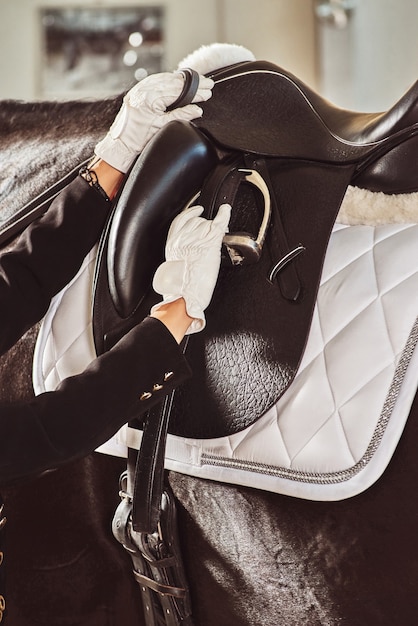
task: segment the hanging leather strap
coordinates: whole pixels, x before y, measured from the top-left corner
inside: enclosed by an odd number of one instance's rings
[[[299,252],[304,252],[304,247],[298,243],[292,248],[289,244],[276,194],[272,186],[271,179],[265,159],[247,154],[245,160],[247,166],[256,169],[262,176],[270,192],[270,199],[272,207],[272,217],[270,225],[270,232],[267,241],[267,245],[272,261],[272,267],[278,267],[281,260],[289,257],[289,262],[283,267],[283,271],[277,271],[270,275],[272,281],[277,278],[281,294],[286,299],[290,301],[296,301],[300,295],[301,289],[301,285],[295,265],[290,262],[297,254],[291,256],[292,251],[296,250]]]
[[[168,427],[175,391],[174,389],[165,399],[162,404],[157,406],[149,412],[146,420],[139,452],[130,450],[128,458],[128,485],[133,494],[132,521],[132,526],[135,532],[153,533],[156,529],[160,520],[162,496],[164,488],[164,464]],[[181,345],[183,353],[185,354],[190,336],[186,336]]]
[[[144,429],[140,449],[136,456],[136,464],[131,466],[131,472],[128,468],[133,487],[133,498],[132,521],[133,529],[138,532],[153,533],[157,527],[159,521],[164,475],[164,461],[167,435],[170,412],[173,400],[174,390],[165,400],[162,405],[150,411]],[[134,470],[132,481],[132,468]]]

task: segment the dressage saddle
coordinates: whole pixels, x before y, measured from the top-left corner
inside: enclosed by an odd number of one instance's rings
[[[156,297],[151,288],[152,275],[163,259],[165,238],[172,218],[190,202],[202,203],[209,218],[222,201],[233,205],[230,232],[224,239],[223,265],[213,299],[207,313],[207,330],[188,339],[187,355],[195,376],[175,393],[170,412],[170,432],[187,437],[210,438],[238,432],[258,419],[287,390],[295,375],[306,344],[328,240],[343,197],[349,184],[384,193],[404,193],[417,190],[413,156],[418,148],[417,82],[388,113],[356,113],[336,108],[282,68],[262,60],[238,64],[212,73],[215,84],[212,98],[203,104],[204,116],[193,124],[173,122],[160,132],[137,160],[123,189],[100,244],[94,290],[94,336],[98,354],[108,349],[131,327],[146,316]]]
[[[190,203],[201,203],[210,218],[222,202],[230,202],[233,208],[228,234],[224,240],[221,273],[207,314],[207,328],[201,333],[185,338],[183,346],[194,375],[157,409],[133,424],[144,431],[136,466],[130,462],[130,488],[134,491],[132,518],[134,531],[153,532],[160,514],[166,432],[188,438],[207,439],[232,435],[250,426],[278,401],[294,380],[307,343],[328,241],[348,184],[392,194],[417,190],[412,156],[417,147],[418,83],[388,112],[376,114],[355,113],[336,108],[283,69],[262,60],[237,64],[212,73],[214,84],[212,99],[203,104],[204,116],[193,123],[172,122],[159,132],[136,161],[121,192],[99,246],[94,283],[93,329],[97,354],[106,351],[147,314],[157,298],[151,287],[152,276],[164,257],[164,246],[171,219]],[[185,103],[193,97],[193,88],[185,96]]]

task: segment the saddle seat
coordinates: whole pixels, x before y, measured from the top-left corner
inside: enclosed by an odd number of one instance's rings
[[[349,110],[338,107],[317,93],[292,74],[270,62],[262,61],[253,61],[244,63],[210,74],[215,82],[214,93],[222,89],[228,89],[228,106],[224,108],[224,114],[230,115],[232,110],[240,112],[239,116],[231,115],[230,124],[224,129],[222,144],[242,149],[242,145],[231,146],[234,128],[248,123],[248,115],[252,116],[251,121],[256,123],[259,128],[266,127],[272,134],[262,133],[258,136],[251,132],[251,137],[259,136],[259,144],[255,151],[265,154],[267,149],[274,156],[291,156],[283,152],[283,146],[279,144],[264,143],[269,136],[273,137],[282,119],[289,113],[288,125],[284,133],[292,136],[299,123],[307,128],[307,123],[300,118],[301,109],[306,106],[305,115],[310,111],[311,132],[307,132],[304,143],[295,141],[286,145],[299,148],[301,158],[313,139],[314,128],[317,123],[322,126],[327,134],[343,144],[355,144],[358,148],[388,140],[398,133],[411,132],[412,126],[418,131],[418,80],[387,112],[366,113]],[[197,124],[205,128],[213,124],[208,119],[214,102],[210,100],[203,104],[205,115]],[[240,109],[234,109],[231,90],[240,101]],[[268,117],[264,112],[271,104],[276,117]],[[247,90],[246,75],[251,81],[252,89]],[[254,93],[254,98],[249,98],[248,93]],[[222,120],[217,110],[217,117]],[[246,140],[246,135],[241,139]]]
[[[305,159],[339,164],[357,161],[356,173],[352,183],[362,188],[389,193],[409,193],[417,190],[416,176],[411,164],[418,148],[418,81],[387,112],[363,113],[339,108],[315,92],[295,76],[270,62],[255,61],[242,63],[216,72],[210,75],[215,80],[214,97],[203,104],[204,116],[195,123],[220,145],[229,149],[242,150],[274,157]],[[221,101],[228,104],[220,109],[217,103]]]
[[[357,143],[361,144],[380,141],[398,132],[417,124],[418,116],[418,80],[414,83],[406,93],[386,112],[366,113],[349,110],[341,108],[321,96],[304,83],[297,77],[282,68],[265,61],[256,61],[239,64],[242,71],[248,72],[276,74],[280,81],[283,77],[298,90],[312,108],[317,113],[331,133],[342,141]],[[237,65],[234,69],[218,71],[211,75],[216,82],[229,77],[237,75]]]

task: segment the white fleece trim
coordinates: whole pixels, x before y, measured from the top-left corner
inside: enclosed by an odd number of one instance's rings
[[[337,223],[348,225],[356,225],[360,224],[373,226],[386,224],[401,223],[418,223],[418,192],[401,194],[387,194],[380,192],[374,192],[356,187],[349,186],[344,197],[337,219]]]
[[[187,56],[179,63],[178,68],[188,68],[193,69],[200,74],[206,74],[223,67],[225,67],[236,63],[255,60],[254,54],[249,50],[241,45],[224,43],[214,43],[209,45],[203,45]]]

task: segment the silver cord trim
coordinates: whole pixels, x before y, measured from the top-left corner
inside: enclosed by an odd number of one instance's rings
[[[417,318],[408,337],[397,366],[378,421],[366,451],[359,461],[349,468],[342,470],[328,473],[314,472],[309,472],[250,461],[237,460],[203,453],[201,458],[202,464],[232,468],[310,484],[336,484],[348,481],[363,470],[371,460],[378,448],[385,432],[404,379],[407,369],[418,341],[418,318]]]

